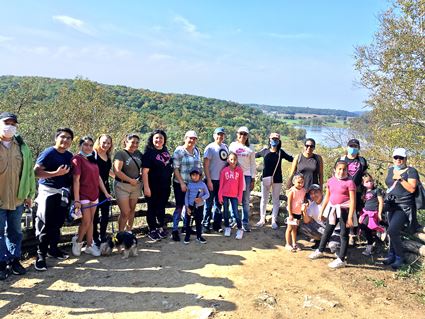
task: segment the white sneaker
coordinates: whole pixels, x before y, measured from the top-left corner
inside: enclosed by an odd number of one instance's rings
[[[87,254],[91,254],[92,256],[99,257],[101,254],[100,250],[98,248],[95,244],[90,245],[92,246],[87,246],[85,250],[86,255]]]
[[[278,226],[276,222],[273,222],[272,225],[272,229],[277,230],[279,226]]]
[[[235,239],[238,239],[239,240],[243,238],[244,231],[242,229],[238,229],[236,233],[236,235]]]
[[[372,255],[373,245],[367,245],[365,250],[361,253],[366,256],[370,256]]]
[[[81,249],[83,245],[83,242],[77,242],[78,236],[74,236],[73,238],[72,236],[72,252],[74,256],[80,256],[81,254]]]
[[[265,225],[265,221],[261,219],[256,225],[256,227],[263,227]]]
[[[341,268],[346,266],[346,262],[341,260],[342,259],[338,258],[334,260],[328,264],[329,267],[333,269]]]
[[[317,249],[315,251],[311,253],[308,257],[311,259],[315,259],[319,258],[323,256],[323,253],[321,252]]]
[[[225,227],[224,234],[225,237],[230,237],[231,235],[231,228],[229,227]]]

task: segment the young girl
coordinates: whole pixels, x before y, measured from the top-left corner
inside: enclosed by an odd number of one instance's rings
[[[231,236],[231,229],[229,225],[229,220],[230,216],[229,209],[229,200],[232,207],[232,209],[238,228],[235,239],[242,239],[243,235],[242,223],[238,211],[238,204],[242,204],[242,197],[244,189],[244,177],[242,168],[238,166],[238,158],[235,153],[231,152],[228,157],[227,162],[228,166],[224,167],[221,172],[218,196],[220,204],[223,204],[224,210],[224,223],[225,227],[224,236],[229,237]]]
[[[359,227],[364,233],[367,240],[367,244],[366,249],[361,253],[367,256],[371,255],[374,241],[374,236],[373,232],[375,231],[385,235],[385,230],[381,225],[380,227],[378,222],[382,220],[382,213],[384,201],[381,189],[377,188],[374,184],[374,180],[370,174],[367,173],[362,176],[362,182],[365,190],[363,195],[364,207],[362,210],[359,220]]]
[[[338,268],[346,266],[345,258],[347,253],[349,232],[349,228],[353,227],[353,216],[356,205],[356,186],[352,180],[348,179],[347,167],[347,163],[340,160],[336,162],[334,169],[334,176],[329,179],[327,183],[327,190],[325,198],[323,202],[321,210],[318,217],[323,220],[323,216],[327,216],[327,222],[325,230],[321,238],[320,244],[318,249],[308,256],[309,258],[314,259],[321,257],[330,238],[338,222],[340,223],[340,228],[341,246],[336,259],[327,265],[331,268]]]
[[[103,192],[106,199],[111,198],[99,174],[99,169],[93,154],[93,138],[86,136],[80,139],[79,144],[80,149],[79,153],[72,158],[73,186],[74,203],[75,209],[82,211],[82,220],[78,230],[78,234],[72,238],[72,251],[75,256],[80,256],[83,243],[83,238],[86,237],[87,246],[84,252],[95,256],[100,256],[100,251],[93,241],[93,221],[99,197],[99,189]]]
[[[289,189],[288,196],[288,207],[287,207],[289,214],[285,236],[286,242],[285,249],[292,251],[297,251],[301,250],[296,243],[296,238],[298,226],[298,222],[301,218],[302,214],[302,209],[306,193],[306,191],[304,188],[304,178],[302,174],[298,174],[293,177],[292,182],[293,186]]]

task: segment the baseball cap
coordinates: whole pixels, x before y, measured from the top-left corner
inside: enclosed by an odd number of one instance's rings
[[[10,119],[14,120],[17,124],[18,123],[17,116],[15,114],[8,112],[2,112],[0,115],[0,120],[4,121]]]
[[[239,133],[244,132],[249,134],[249,129],[245,126],[240,127],[237,131],[237,133]]]
[[[185,139],[186,137],[193,138],[198,138],[196,132],[192,130],[190,130],[185,133]]]
[[[192,168],[190,171],[190,175],[194,173],[196,173],[200,175],[202,175],[201,170],[195,167],[196,168]]]
[[[347,146],[355,146],[360,148],[360,143],[358,139],[350,139],[347,144]]]
[[[311,184],[309,188],[308,187],[308,191],[317,190],[321,190],[321,187],[317,184]]]
[[[400,156],[406,158],[407,156],[407,154],[406,149],[402,148],[396,148],[395,150],[394,148],[393,155],[392,154],[393,158],[395,156]]]
[[[220,127],[218,129],[217,127],[214,131],[214,134],[218,134],[221,133],[225,134],[225,132],[224,128]]]
[[[271,139],[275,138],[280,139],[280,134],[278,133],[271,133],[269,137]]]

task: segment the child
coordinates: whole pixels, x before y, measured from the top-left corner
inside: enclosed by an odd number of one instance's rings
[[[185,202],[186,214],[185,225],[186,233],[184,241],[184,244],[190,244],[191,226],[190,228],[192,216],[195,220],[196,228],[197,241],[202,244],[206,244],[207,241],[202,237],[202,224],[204,205],[205,200],[209,197],[209,192],[207,187],[201,179],[201,171],[197,168],[193,168],[190,172],[190,176],[191,180],[188,184],[187,189],[185,196]]]
[[[356,186],[353,181],[348,178],[347,163],[339,160],[334,167],[334,176],[329,179],[327,183],[327,192],[318,217],[323,220],[323,216],[327,216],[327,223],[319,245],[319,248],[309,255],[309,258],[314,259],[321,257],[330,238],[338,222],[340,223],[340,228],[341,246],[336,259],[327,265],[334,269],[346,266],[345,258],[347,254],[349,232],[349,228],[353,227],[353,215],[355,211],[356,203]]]
[[[365,251],[362,252],[362,254],[368,256],[372,255],[372,251],[373,247],[374,239],[373,231],[376,231],[382,234],[385,240],[385,230],[381,225],[380,227],[378,222],[382,220],[382,213],[383,209],[384,201],[381,189],[377,188],[374,184],[374,180],[370,174],[367,173],[362,176],[362,181],[364,188],[363,200],[364,202],[364,207],[362,210],[359,220],[359,227],[364,233],[367,240],[367,245]]]
[[[235,153],[231,152],[228,156],[227,162],[227,166],[222,169],[220,176],[219,193],[218,192],[219,202],[224,206],[224,221],[225,227],[224,236],[229,237],[231,236],[231,229],[229,225],[229,220],[230,216],[229,211],[229,200],[232,207],[232,209],[238,228],[235,239],[242,239],[243,235],[242,223],[238,211],[238,204],[242,204],[242,198],[244,187],[244,177],[242,168],[238,166],[238,159]]]
[[[293,252],[301,250],[296,243],[296,238],[299,220],[300,220],[302,215],[303,205],[305,198],[306,194],[306,190],[304,188],[304,177],[302,174],[298,174],[293,177],[292,182],[293,186],[289,189],[288,196],[288,208],[289,216],[287,222],[287,227],[285,235],[286,243],[285,248]]]

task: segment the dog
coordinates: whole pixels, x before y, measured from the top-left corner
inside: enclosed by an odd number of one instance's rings
[[[138,241],[135,235],[129,232],[123,231],[107,237],[107,241],[101,244],[100,250],[102,255],[107,256],[111,255],[114,247],[116,247],[120,253],[123,247],[124,249],[122,259],[126,259],[132,256],[138,256],[137,245]]]

